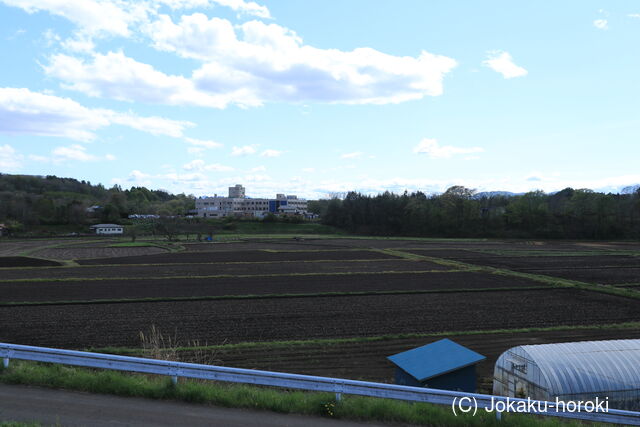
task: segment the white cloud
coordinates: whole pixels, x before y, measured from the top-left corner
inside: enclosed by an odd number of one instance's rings
[[[150,175],[142,172],[138,170],[133,170],[126,179],[116,178],[111,180],[113,184],[117,184],[121,185],[126,184],[130,186],[138,186],[151,187],[153,183],[151,178],[154,178]]]
[[[206,176],[198,171],[193,173],[184,174],[170,173],[163,176],[163,177],[173,181],[178,184],[188,182],[206,181]]]
[[[117,157],[115,155],[111,154],[107,154],[106,156],[105,154],[105,159],[109,161],[113,161],[117,160]]]
[[[259,167],[255,167],[249,170],[252,172],[263,172],[267,170],[268,169],[264,166],[257,166]]]
[[[640,19],[640,13],[634,13],[632,14],[628,14],[627,16],[629,17],[636,18]]]
[[[37,155],[30,155],[28,156],[29,160],[30,160],[38,162],[47,163],[51,160],[49,157]]]
[[[74,100],[30,91],[25,88],[0,88],[0,133],[63,137],[83,141],[94,139],[96,130],[115,124],[127,126],[138,130],[156,135],[166,135],[176,137],[180,137],[184,128],[193,125],[188,122],[176,121],[158,117],[141,117],[131,113],[121,113],[105,109],[90,109],[83,106]]]
[[[141,117],[131,113],[120,113],[107,110],[99,110],[109,119],[112,124],[117,124],[127,126],[137,130],[155,135],[164,135],[179,138],[183,136],[183,130],[187,127],[192,127],[196,125],[190,122],[170,120],[162,117]]]
[[[255,146],[251,145],[244,145],[246,146],[238,147],[234,146],[232,149],[231,155],[234,156],[242,156],[254,154],[256,153],[256,149]]]
[[[608,21],[605,19],[597,19],[593,21],[593,25],[597,28],[601,30],[607,30],[608,28]]]
[[[490,68],[499,73],[506,79],[524,76],[528,74],[527,70],[515,64],[510,54],[504,51],[491,51],[487,53],[488,59],[483,61],[483,65]]]
[[[268,150],[264,150],[260,155],[262,157],[271,157],[269,158],[275,157],[279,157],[283,152],[278,150],[270,149],[266,149]]]
[[[205,171],[222,172],[233,171],[234,169],[233,167],[217,164],[206,164],[204,160],[197,159],[183,165],[183,169],[190,171]]]
[[[219,148],[223,146],[224,145],[220,143],[215,141],[209,140],[203,140],[194,138],[186,137],[185,140],[188,144],[204,149],[210,149]]]
[[[52,150],[52,154],[54,162],[60,162],[68,160],[72,160],[84,162],[90,161],[94,161],[99,160],[99,158],[86,152],[86,147],[77,144],[65,147],[57,147]]]
[[[235,11],[240,13],[254,16],[267,19],[271,17],[270,13],[267,7],[263,6],[251,1],[248,2],[243,0],[211,0],[214,2],[222,6],[228,7]]]
[[[450,158],[456,155],[463,154],[479,153],[485,151],[479,147],[474,147],[466,148],[450,146],[440,146],[435,139],[424,138],[418,145],[414,147],[413,152],[419,154],[426,154],[429,158],[436,159],[443,159]]]
[[[0,172],[12,172],[18,170],[22,165],[23,156],[17,153],[15,149],[11,146],[7,144],[3,145],[0,145]]]
[[[302,171],[307,173],[311,173],[315,172],[315,168],[303,168]]]
[[[169,75],[117,52],[94,54],[88,61],[64,54],[53,55],[44,67],[45,73],[63,81],[63,87],[96,96],[125,100],[174,105],[193,105],[221,108],[234,104],[243,107],[259,106],[266,102],[312,102],[362,104],[397,103],[441,94],[443,77],[456,66],[456,60],[424,51],[417,57],[389,55],[366,47],[348,51],[333,49],[321,49],[306,45],[296,33],[282,26],[252,20],[237,27],[227,20],[195,13],[183,16],[176,24],[169,15],[160,15],[149,24],[141,26],[142,33],[150,37],[154,48],[202,61],[203,65],[194,71],[191,76]]]
[[[340,158],[345,159],[354,159],[359,158],[364,154],[361,152],[353,152],[351,153],[347,153],[340,156]]]
[[[250,15],[266,19],[271,18],[268,8],[251,1],[237,0],[156,0],[156,3],[162,4],[174,9],[182,9],[201,8],[210,6],[212,2],[222,6],[228,7],[234,11],[243,14]]]
[[[31,14],[42,11],[46,11],[53,15],[60,16],[70,21],[87,33],[105,33],[122,36],[128,36],[130,24],[142,17],[128,6],[126,12],[113,1],[81,0],[2,0],[2,2],[10,6],[18,7]]]

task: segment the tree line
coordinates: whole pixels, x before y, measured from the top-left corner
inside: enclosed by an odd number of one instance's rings
[[[597,239],[640,239],[640,189],[634,188],[620,194],[605,194],[586,189],[576,189],[568,188],[552,194],[536,191],[514,196],[482,194],[461,186],[455,186],[438,195],[427,195],[421,192],[398,194],[387,192],[374,196],[351,192],[343,199],[322,200],[313,204],[313,209],[321,215],[323,223],[341,228],[354,233],[373,235],[394,235],[440,237],[485,237]]]
[[[88,181],[52,176],[37,176],[0,174],[0,222],[10,222],[25,225],[84,224],[92,218],[104,222],[116,222],[132,214],[156,214],[165,216],[182,215],[195,207],[195,197],[182,194],[176,195],[160,190],[150,190],[144,187],[133,187],[124,191],[118,184],[108,189],[101,184],[93,185]],[[88,209],[96,205],[97,209]]]

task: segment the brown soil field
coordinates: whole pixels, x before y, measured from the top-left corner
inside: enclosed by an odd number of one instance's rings
[[[61,264],[54,261],[34,258],[17,256],[8,256],[4,257],[0,257],[0,268],[15,267],[41,267],[60,266]]]
[[[51,245],[62,244],[69,243],[69,239],[47,239],[13,240],[9,240],[5,238],[0,238],[0,256],[12,256],[19,255],[23,252]]]
[[[364,274],[269,277],[190,279],[73,281],[67,282],[10,282],[0,283],[0,302],[57,301],[108,299],[158,298],[236,295],[303,294],[337,292],[364,292],[409,291],[528,287],[539,287],[545,285],[530,280],[489,274],[462,272],[450,273]]]
[[[281,340],[375,336],[390,334],[493,329],[618,323],[640,320],[640,308],[637,300],[572,289],[437,293],[432,294],[349,296],[207,301],[32,306],[0,307],[0,341],[14,343],[55,347],[79,348],[113,346],[138,346],[139,331],[148,331],[152,324],[184,341],[196,340],[211,344]]]
[[[156,247],[115,247],[115,248],[96,246],[88,247],[80,247],[73,245],[56,248],[47,248],[35,251],[31,255],[47,258],[63,260],[69,260],[89,258],[116,257],[127,257],[148,255],[165,253],[168,250]]]
[[[223,274],[244,275],[249,274],[254,275],[310,273],[326,273],[339,272],[348,273],[367,272],[449,270],[451,268],[427,261],[420,261],[401,259],[383,260],[349,261],[330,261],[294,262],[280,261],[257,263],[222,263],[135,265],[117,265],[30,269],[20,269],[0,270],[0,279],[5,280],[43,278],[50,279],[77,278],[133,278],[219,275]]]
[[[445,336],[428,337],[397,339],[386,339],[377,341],[350,343],[337,343],[265,348],[261,346],[246,348],[231,348],[227,350],[212,350],[198,356],[213,364],[234,367],[353,379],[369,381],[393,383],[395,366],[385,357],[445,338]],[[488,358],[477,365],[477,369],[479,392],[491,393],[491,380],[496,360],[503,352],[515,346],[589,340],[640,339],[640,329],[576,329],[564,331],[548,331],[462,335],[451,334],[446,337]],[[186,361],[195,361],[193,352],[183,352],[180,357]]]
[[[386,259],[393,258],[393,256],[378,252],[362,250],[350,250],[346,251],[334,250],[311,252],[300,251],[296,252],[274,252],[259,250],[248,250],[244,251],[212,252],[187,252],[139,256],[132,256],[103,259],[85,259],[77,262],[82,265],[119,264],[143,264],[166,263],[200,263],[223,262],[250,262],[283,261],[328,260]]]

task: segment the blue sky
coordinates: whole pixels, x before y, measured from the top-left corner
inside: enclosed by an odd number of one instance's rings
[[[249,196],[272,196],[278,191],[316,199],[351,190],[373,193],[389,190],[439,192],[454,184],[482,190],[528,191],[538,189],[553,191],[567,187],[612,190],[639,183],[640,133],[640,4],[634,1],[515,2],[511,1],[377,1],[121,0],[0,0],[0,172],[66,176],[111,186],[145,186],[198,195],[225,193],[228,186],[243,183]]]

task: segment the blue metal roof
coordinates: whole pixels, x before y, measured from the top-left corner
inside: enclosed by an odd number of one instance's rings
[[[628,390],[637,390],[640,384],[640,339],[625,340],[593,341],[521,346],[533,362],[539,366],[548,383],[550,395],[572,395],[586,393]]]
[[[477,363],[485,359],[485,357],[448,339],[443,339],[432,343],[388,357],[389,360],[414,377],[417,381],[422,381],[460,369]]]

